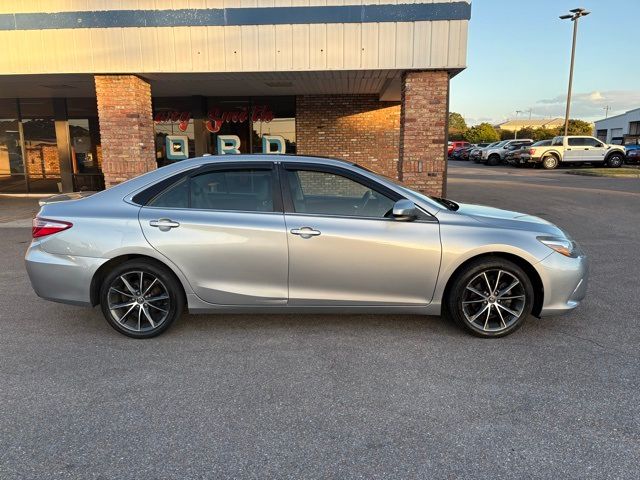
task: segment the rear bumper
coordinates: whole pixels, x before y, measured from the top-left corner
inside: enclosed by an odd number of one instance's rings
[[[53,301],[78,305],[91,305],[90,291],[91,281],[96,271],[108,259],[51,254],[41,249],[39,243],[35,242],[28,248],[25,258],[26,269],[34,291],[39,297]]]
[[[566,313],[577,307],[584,298],[587,292],[589,268],[587,256],[581,256],[577,258],[569,258],[557,253],[553,253],[537,265],[544,287],[544,301],[540,316],[550,316]]]

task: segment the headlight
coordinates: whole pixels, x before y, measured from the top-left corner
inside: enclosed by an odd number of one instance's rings
[[[566,238],[556,237],[550,237],[542,236],[536,238],[545,245],[555,251],[567,257],[575,258],[579,256],[580,252],[579,248],[575,242]]]

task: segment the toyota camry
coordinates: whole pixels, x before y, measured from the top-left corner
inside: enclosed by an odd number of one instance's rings
[[[164,167],[92,195],[61,195],[45,200],[33,223],[33,240],[26,254],[26,267],[36,295],[49,300],[86,306],[99,305],[108,323],[120,333],[137,338],[153,337],[165,331],[186,309],[193,313],[245,312],[400,313],[446,315],[467,331],[481,337],[500,337],[517,330],[529,316],[557,315],[574,309],[586,294],[588,269],[586,256],[568,234],[544,219],[519,213],[426,196],[354,164],[323,158],[269,155],[234,155],[191,159]]]

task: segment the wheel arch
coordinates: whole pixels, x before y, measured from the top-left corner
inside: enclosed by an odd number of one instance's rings
[[[531,281],[534,292],[534,297],[532,314],[537,317],[540,315],[544,301],[544,288],[542,279],[533,265],[527,260],[515,254],[505,252],[495,251],[478,254],[466,259],[459,265],[455,269],[448,279],[443,292],[442,303],[444,305],[450,289],[455,280],[470,263],[483,259],[498,258],[508,260],[522,268]]]
[[[102,283],[107,275],[116,267],[121,264],[131,260],[144,260],[156,264],[165,268],[173,275],[180,286],[182,295],[186,303],[186,294],[185,287],[180,277],[170,266],[154,257],[148,255],[131,253],[132,254],[123,254],[112,258],[100,266],[91,279],[90,288],[90,301],[92,306],[97,306],[100,302],[100,290]]]

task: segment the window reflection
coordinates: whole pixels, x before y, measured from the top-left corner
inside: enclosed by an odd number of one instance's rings
[[[0,119],[0,192],[9,193],[23,192],[25,190],[24,167],[20,142],[18,119]]]

